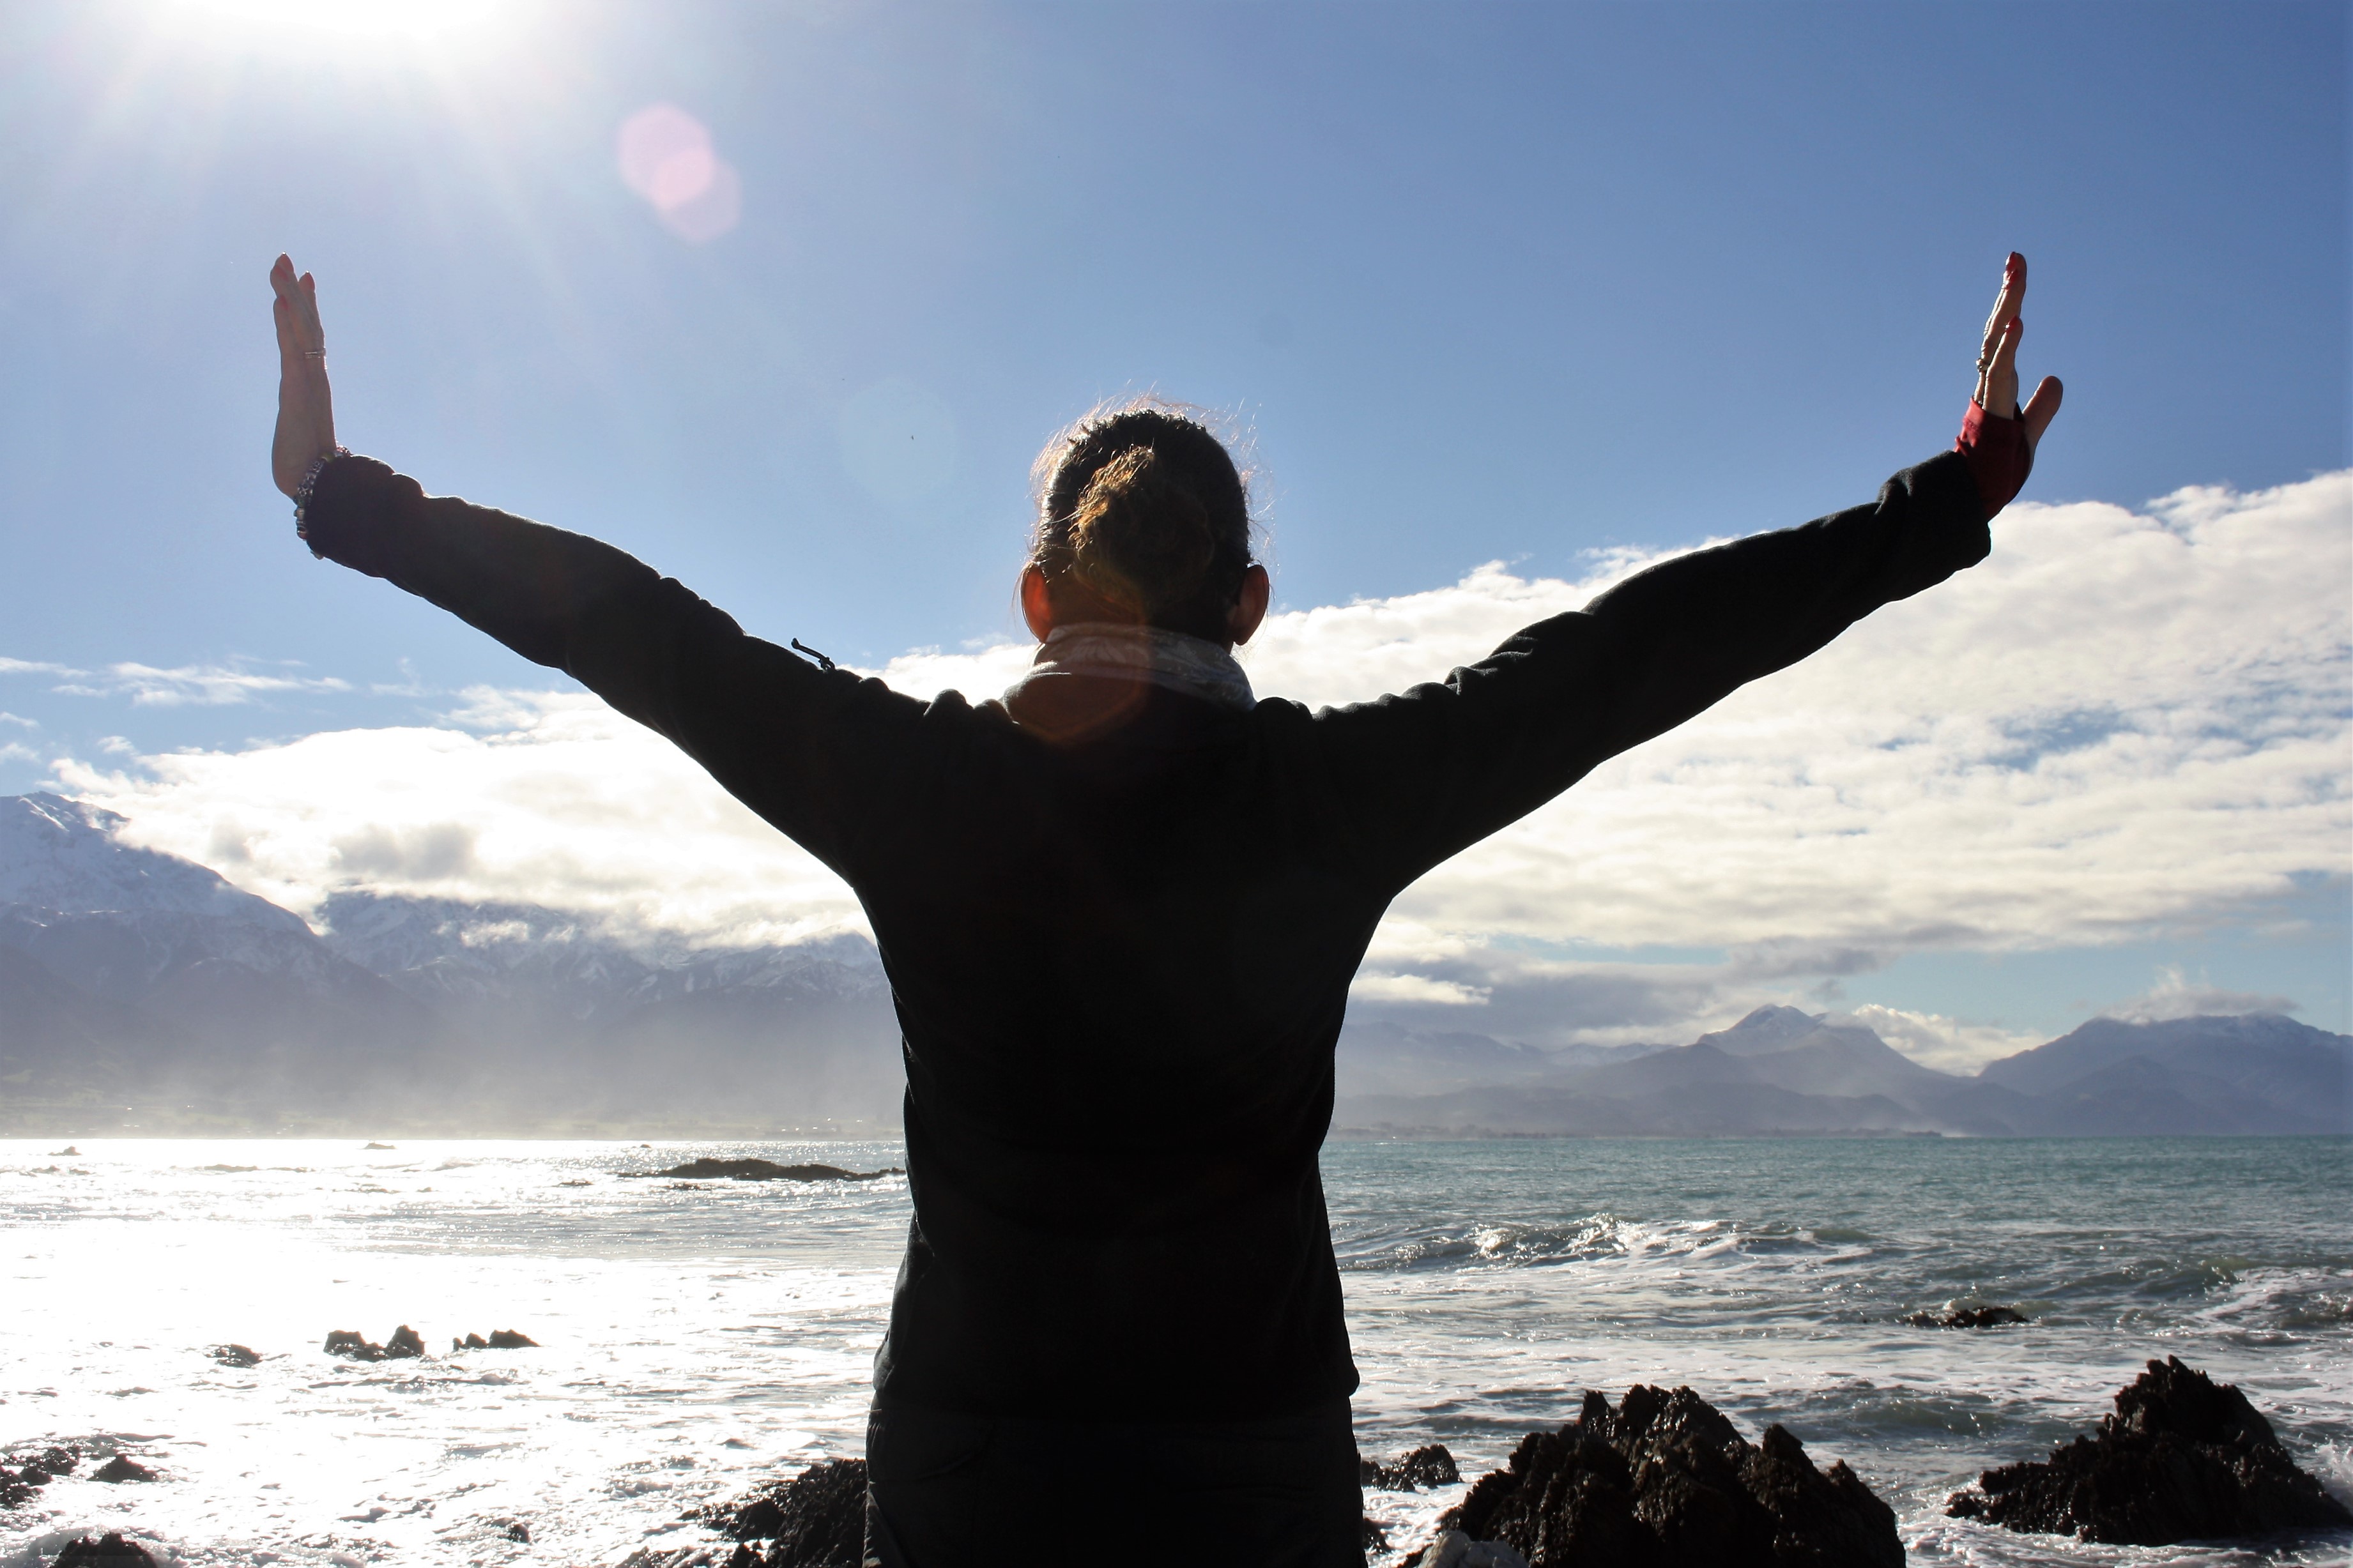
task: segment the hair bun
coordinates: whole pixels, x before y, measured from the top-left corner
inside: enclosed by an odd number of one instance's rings
[[[1166,628],[1220,640],[1252,558],[1246,489],[1229,453],[1208,427],[1170,405],[1147,402],[1082,421],[1040,456],[1040,515],[1031,561],[1051,582],[1070,578],[1098,599]]]
[[[1134,446],[1121,451],[1094,474],[1079,498],[1069,525],[1072,573],[1097,594],[1141,609],[1148,619],[1189,601],[1198,592],[1218,550],[1210,512],[1202,499],[1150,446]]]

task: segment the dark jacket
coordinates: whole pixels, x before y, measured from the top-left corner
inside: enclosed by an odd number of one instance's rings
[[[1356,1386],[1316,1160],[1333,1108],[1334,1051],[1351,980],[1388,903],[1424,871],[1545,803],[1607,758],[1688,720],[1743,683],[1801,659],[1880,605],[1923,590],[1989,552],[1987,516],[1962,458],[1947,453],[1894,477],[1873,504],[1662,563],[1575,611],[1534,625],[1441,682],[1335,710],[1271,699],[1244,712],[1150,687],[1091,734],[950,692],[926,702],[755,638],[679,584],[597,542],[422,491],[379,463],[353,457],[326,468],[308,514],[313,550],[446,607],[535,662],[563,669],[691,754],[733,795],[846,879],[870,917],[903,1030],[907,1158],[914,1214],[876,1379],[883,1399],[977,1414],[1236,1419],[1303,1410]]]

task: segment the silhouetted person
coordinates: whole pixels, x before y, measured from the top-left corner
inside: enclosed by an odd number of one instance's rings
[[[1347,1398],[1356,1384],[1317,1167],[1347,988],[1387,905],[1424,871],[1542,805],[1602,762],[1820,647],[1859,618],[1985,557],[1990,517],[2015,494],[2061,393],[2047,380],[2021,413],[2014,367],[2025,264],[2010,258],[1958,448],[1894,475],[1869,505],[1662,563],[1432,685],[1336,710],[1255,698],[1229,650],[1255,633],[1270,602],[1240,475],[1217,438],[1176,408],[1147,404],[1088,417],[1049,446],[1021,608],[1040,646],[1032,671],[1000,700],[916,699],[754,637],[678,583],[597,542],[448,498],[335,445],[313,283],[281,256],[272,272],[283,371],[273,466],[312,551],[431,600],[672,740],[742,801],[847,879],[870,918],[903,1032],[905,1142],[914,1215],[877,1369],[870,1441],[869,1556],[910,1568],[989,1562],[1360,1565],[1361,1508]]]

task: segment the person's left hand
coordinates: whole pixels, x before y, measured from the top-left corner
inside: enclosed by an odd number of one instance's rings
[[[2011,252],[2007,258],[2002,285],[1986,327],[1980,355],[1975,401],[1987,414],[2004,419],[2020,418],[2016,352],[2023,331],[2021,311],[2027,279],[2026,260],[2021,253]],[[2057,377],[2045,376],[2023,410],[2024,432],[2031,450],[2057,413],[2064,391]]]
[[[290,258],[281,253],[269,272],[274,294],[273,313],[280,358],[279,408],[271,449],[272,477],[279,489],[291,498],[315,459],[336,449],[331,393],[325,366],[323,332],[316,304],[314,278],[306,272],[298,279]]]

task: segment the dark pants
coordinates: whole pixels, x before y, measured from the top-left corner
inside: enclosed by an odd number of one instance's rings
[[[1018,1564],[1025,1568],[1227,1564],[1233,1568],[1363,1568],[1362,1503],[1349,1408],[1344,1400],[1299,1416],[1235,1423],[1156,1424],[977,1417],[878,1404],[869,1419],[868,1568],[966,1568],[970,1565]]]

